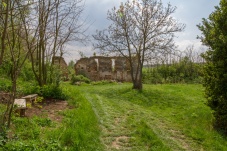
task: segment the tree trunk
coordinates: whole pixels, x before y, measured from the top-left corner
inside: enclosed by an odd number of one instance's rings
[[[133,81],[133,89],[135,89],[141,91],[143,87],[142,86],[142,69],[139,69],[139,72],[137,76]]]
[[[2,34],[1,37],[1,46],[0,61],[0,65],[2,65],[4,56],[4,54],[6,47],[5,41],[8,27],[9,10],[9,1],[7,0],[6,3],[6,8],[5,12],[6,12],[4,20],[3,31],[1,34]]]
[[[142,89],[142,81],[141,80],[137,80],[133,82],[133,89],[135,89],[141,91]]]
[[[17,85],[16,83],[17,81],[17,76],[15,72],[18,72],[16,70],[18,69],[14,69],[13,73],[11,74],[14,74],[12,80],[12,93],[10,99],[11,104],[10,105],[8,116],[7,127],[10,128],[11,122],[12,113],[13,111],[14,101],[16,97],[16,91],[17,87],[16,89]]]

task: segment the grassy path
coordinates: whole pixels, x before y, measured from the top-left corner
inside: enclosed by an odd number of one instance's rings
[[[69,108],[57,112],[62,118],[61,122],[55,122],[47,117],[48,113],[46,111],[43,113],[44,117],[25,118],[13,117],[14,130],[14,137],[7,140],[7,144],[3,146],[1,142],[2,139],[0,135],[0,151],[30,150],[61,151],[131,151],[227,151],[227,139],[215,131],[212,126],[212,112],[205,104],[206,101],[203,95],[203,86],[192,84],[187,85],[181,84],[145,85],[143,91],[139,92],[131,89],[131,84],[118,84],[90,85],[73,86],[68,83],[62,83],[64,93],[68,96],[68,100]]]
[[[144,92],[138,92],[131,89],[130,85],[125,84],[123,85],[85,86],[79,87],[85,97],[91,104],[94,111],[98,119],[101,130],[101,140],[105,147],[105,150],[136,150],[140,151],[151,150],[163,151],[168,150],[184,150],[189,151],[196,150],[224,150],[223,147],[226,148],[226,142],[222,139],[210,142],[212,138],[219,134],[211,134],[206,132],[211,128],[206,124],[211,125],[211,111],[204,105],[204,101],[201,91],[197,91],[203,87],[196,85],[186,86],[187,85],[169,86],[170,85],[162,86],[145,86]],[[199,123],[203,121],[203,125]],[[208,144],[212,142],[212,146]],[[211,137],[208,139],[205,137]],[[222,141],[225,144],[221,144]]]

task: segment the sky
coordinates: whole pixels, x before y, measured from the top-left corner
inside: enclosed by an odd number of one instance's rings
[[[162,0],[164,7],[168,2],[173,6],[177,6],[176,12],[172,16],[176,18],[180,23],[185,23],[186,27],[184,31],[176,34],[177,38],[175,40],[177,46],[179,50],[185,50],[188,45],[194,45],[194,49],[197,51],[205,50],[204,49],[199,39],[196,39],[197,35],[201,36],[201,32],[198,29],[196,25],[202,22],[202,18],[208,18],[209,14],[211,14],[215,9],[214,7],[219,5],[220,0]],[[87,42],[86,45],[77,43],[73,43],[69,44],[66,48],[68,53],[63,56],[68,63],[72,59],[75,63],[80,57],[79,52],[83,52],[84,55],[88,57],[92,56],[95,51],[98,55],[98,50],[93,50],[92,45],[92,35],[94,35],[96,30],[100,30],[107,29],[111,22],[107,20],[107,11],[112,9],[114,7],[118,8],[121,2],[126,2],[126,0],[85,0],[85,7],[83,15],[83,18],[85,18],[89,25],[89,28],[86,33],[90,36],[91,42]]]

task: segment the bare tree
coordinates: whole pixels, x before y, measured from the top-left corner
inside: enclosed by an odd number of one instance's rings
[[[169,3],[165,8],[161,1],[155,0],[133,0],[132,2],[128,1],[124,4],[122,3],[119,9],[114,8],[108,12],[108,18],[112,23],[107,30],[97,31],[97,34],[93,36],[97,41],[94,47],[104,51],[111,52],[120,52],[122,56],[126,57],[130,63],[131,71],[131,76],[133,84],[133,88],[140,90],[142,89],[142,70],[144,62],[151,52],[160,51],[171,51],[174,47],[174,33],[184,30],[185,25],[178,22],[170,15],[176,11],[176,7],[172,7]],[[136,67],[133,67],[133,62],[137,61],[136,62]]]
[[[8,22],[7,24],[3,24],[3,30],[5,27],[5,36],[4,43],[5,41],[4,47],[7,48],[10,58],[11,63],[10,65],[11,69],[10,73],[11,77],[12,86],[10,98],[7,103],[7,107],[2,118],[1,120],[0,118],[0,130],[3,130],[3,125],[4,127],[6,123],[8,127],[10,127],[11,117],[13,109],[14,101],[16,97],[17,91],[17,79],[19,75],[25,61],[28,56],[28,52],[25,48],[25,42],[21,37],[25,36],[24,35],[24,31],[22,27],[22,21],[21,17],[20,12],[23,12],[25,17],[27,13],[26,9],[27,5],[28,4],[22,3],[24,2],[20,0],[14,1],[9,0],[5,1],[6,7],[8,7],[7,11],[8,16],[6,21]]]
[[[50,33],[54,33],[55,34],[51,35],[50,42],[50,49],[49,47],[50,52],[49,54],[53,57],[57,56],[55,55],[57,54],[62,57],[65,52],[65,44],[71,41],[77,41],[82,42],[86,41],[87,36],[84,34],[86,30],[86,26],[84,21],[82,21],[81,16],[83,12],[84,8],[83,1],[81,0],[75,0],[71,1],[65,0],[55,0],[56,5],[51,15],[52,20],[54,29],[52,27]],[[53,72],[52,68],[54,64],[52,60],[50,78],[49,78],[52,83]]]
[[[52,57],[58,55],[62,56],[64,53],[65,44],[72,41],[82,41],[87,38],[84,33],[86,31],[85,21],[83,21],[81,17],[84,7],[83,0],[34,0],[33,4],[30,7],[30,16],[23,21],[24,24],[24,28],[26,32],[25,37],[27,48],[30,53],[30,59],[32,63],[32,69],[36,79],[40,86],[47,84],[49,75],[50,82],[52,82],[51,78],[53,77],[52,67],[53,65],[51,62]],[[50,66],[50,71],[47,70],[48,66]]]

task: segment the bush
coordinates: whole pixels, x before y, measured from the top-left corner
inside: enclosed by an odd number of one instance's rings
[[[67,97],[64,93],[61,87],[55,84],[45,85],[42,87],[41,87],[35,83],[29,82],[18,81],[18,90],[17,88],[18,94],[22,95],[37,94],[42,97],[50,99],[50,98],[54,99],[65,100]]]
[[[215,128],[227,135],[227,109],[227,85],[226,87],[227,79],[227,67],[226,69],[227,61],[227,49],[226,45],[227,41],[226,23],[227,17],[227,0],[220,0],[220,6],[215,7],[215,11],[209,15],[208,19],[203,19],[202,25],[198,25],[199,29],[201,30],[203,35],[201,39],[204,44],[210,48],[203,56],[206,60],[206,64],[204,72],[204,84],[205,88],[206,96],[208,100],[208,104],[214,112],[215,119],[214,124]]]
[[[22,79],[24,80],[22,81],[30,81],[35,80],[34,74],[32,70],[32,66],[31,62],[27,61],[24,63],[24,65],[22,69],[21,68],[20,76],[18,76]]]
[[[50,98],[63,100],[67,99],[67,96],[63,93],[62,88],[56,85],[52,85],[54,84],[50,85],[44,85],[44,86],[40,88],[40,93],[37,93],[40,95],[44,97],[45,98]]]
[[[12,84],[10,80],[5,78],[0,78],[0,91],[7,91],[7,92],[11,90]]]
[[[73,75],[71,79],[71,84],[74,84],[78,82],[84,82],[89,84],[91,81],[91,80],[86,77],[82,75],[76,75],[78,76]]]
[[[153,84],[172,83],[201,83],[201,78],[203,74],[201,71],[204,65],[202,64],[195,63],[187,59],[187,57],[182,60],[183,61],[176,62],[172,64],[168,65],[163,64],[161,65],[157,65],[156,67],[146,68],[143,71],[143,83],[149,84]]]

